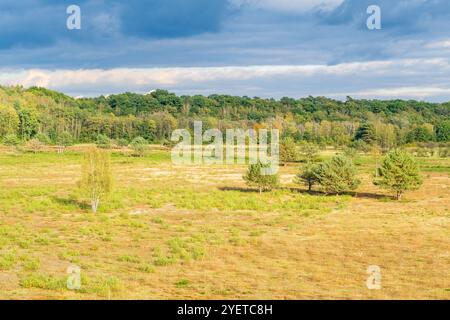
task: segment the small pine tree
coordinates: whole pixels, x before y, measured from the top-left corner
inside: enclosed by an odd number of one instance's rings
[[[360,185],[360,181],[357,177],[357,172],[356,168],[351,160],[342,155],[337,155],[330,160],[319,164],[314,172],[318,182],[326,194],[338,194],[347,191],[354,190]]]
[[[136,137],[130,144],[134,152],[133,154],[136,156],[141,157],[143,157],[144,156],[147,149],[148,144],[146,140],[144,138],[140,137]]]
[[[290,162],[294,162],[298,160],[298,154],[295,142],[292,138],[285,138],[280,144],[280,148],[279,153],[280,159],[284,164]]]
[[[271,164],[262,164],[260,161],[256,164],[252,164],[250,165],[246,174],[243,178],[246,182],[248,186],[257,188],[261,194],[265,190],[269,191],[278,185],[279,179],[278,174],[270,175],[264,175],[262,172],[264,168],[269,168]]]
[[[317,176],[316,176],[318,165],[310,162],[308,162],[304,167],[302,171],[297,175],[294,181],[295,183],[299,184],[303,184],[307,186],[308,187],[308,191],[311,191],[313,186],[318,182]]]
[[[92,212],[96,214],[101,200],[107,197],[111,193],[112,187],[112,177],[110,169],[110,158],[108,152],[99,150],[96,148],[91,148],[86,152],[82,168],[82,177],[79,183],[79,187],[82,194],[89,198],[91,204]]]
[[[416,160],[412,155],[402,150],[397,149],[388,153],[384,158],[381,165],[378,169],[378,178],[374,179],[374,184],[381,187],[395,192],[397,200],[400,200],[404,192],[408,190],[417,190],[422,185],[423,181],[420,174],[420,170]]]

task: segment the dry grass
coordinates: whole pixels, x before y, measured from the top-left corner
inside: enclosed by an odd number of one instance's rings
[[[425,184],[421,190],[407,194],[404,201],[396,202],[370,184],[370,174],[374,167],[370,159],[360,159],[360,167],[364,181],[357,196],[324,197],[287,189],[261,195],[246,191],[241,177],[245,170],[242,166],[185,167],[173,166],[163,151],[155,151],[143,159],[114,155],[113,166],[116,178],[116,193],[97,216],[90,214],[76,194],[75,183],[79,174],[80,155],[75,153],[26,155],[0,154],[0,297],[4,299],[174,299],[178,298],[197,299],[340,299],[450,299],[450,193],[449,160],[438,160],[443,170],[425,173]],[[65,288],[66,270],[71,263],[82,268],[82,287],[80,291],[70,291]],[[382,290],[368,290],[366,286],[368,265],[380,265],[382,272]],[[294,187],[291,181],[297,170],[295,165],[280,168],[284,187]]]

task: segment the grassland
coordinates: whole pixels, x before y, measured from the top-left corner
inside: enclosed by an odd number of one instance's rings
[[[115,179],[114,192],[109,200],[101,204],[99,214],[93,215],[77,191],[76,183],[80,175],[81,153],[75,150],[60,154],[48,152],[34,154],[2,150],[0,154],[0,299],[17,299],[241,299],[450,299],[450,159],[420,158],[426,183],[419,191],[407,193],[403,201],[398,202],[371,184],[371,177],[376,162],[370,157],[361,155],[356,159],[363,183],[356,194],[340,196],[310,194],[291,182],[300,164],[293,164],[280,168],[282,188],[261,195],[245,187],[242,178],[246,168],[242,166],[173,166],[168,151],[153,150],[145,158],[136,158],[117,152],[112,153],[112,167]],[[379,265],[382,271],[382,290],[368,290],[366,286],[368,265]],[[82,285],[78,292],[66,288],[67,269],[72,263],[81,267]],[[334,151],[327,151],[321,157],[328,157]]]

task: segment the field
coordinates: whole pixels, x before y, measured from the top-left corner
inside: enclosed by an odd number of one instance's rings
[[[169,151],[153,150],[143,158],[131,157],[118,151],[112,153],[112,169],[115,180],[114,192],[108,201],[101,204],[99,214],[90,213],[88,205],[78,194],[76,183],[79,178],[82,154],[75,150],[59,154],[53,152],[21,153],[4,149],[0,153],[0,299],[317,299],[450,299],[450,159],[420,158],[425,183],[420,190],[407,193],[401,202],[393,200],[390,194],[371,185],[371,177],[376,162],[368,156],[360,155],[356,159],[363,183],[354,195],[326,196],[319,193],[308,194],[303,187],[293,184],[292,180],[301,164],[291,164],[280,168],[282,188],[263,194],[247,189],[242,179],[246,166],[172,166]],[[367,269],[371,265],[381,266],[382,289],[370,290],[366,287]],[[67,290],[67,268],[74,264],[81,268],[81,290]],[[321,157],[327,158],[334,151],[326,151]]]

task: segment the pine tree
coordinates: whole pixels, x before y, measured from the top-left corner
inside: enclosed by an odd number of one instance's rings
[[[314,172],[318,182],[326,194],[338,194],[347,191],[354,190],[360,185],[360,181],[357,177],[357,172],[356,168],[351,160],[341,155],[337,155],[330,160],[319,164],[317,168]]]
[[[404,192],[408,190],[417,190],[422,185],[423,181],[421,176],[419,167],[414,157],[410,154],[402,150],[397,149],[388,153],[383,160],[381,165],[378,169],[378,178],[374,179],[374,184],[386,189],[390,190],[396,193],[397,200],[400,200]]]
[[[257,187],[260,193],[264,190],[270,190],[278,185],[278,181],[279,179],[278,174],[270,175],[263,175],[263,168],[269,168],[271,164],[262,164],[260,161],[256,164],[252,164],[250,165],[246,174],[243,178],[246,182],[248,186],[253,187]]]
[[[295,183],[299,184],[303,184],[307,186],[308,187],[308,191],[311,191],[313,186],[318,182],[318,180],[316,174],[318,166],[319,165],[308,162],[304,167],[302,171],[297,175],[294,181]]]

